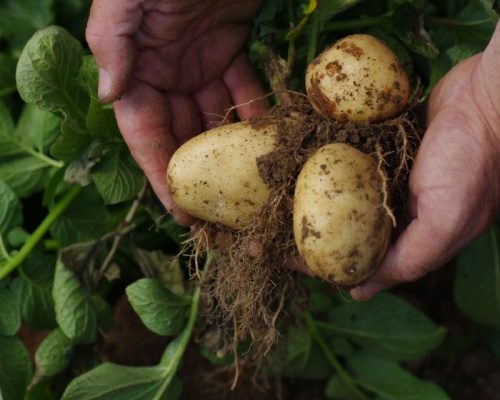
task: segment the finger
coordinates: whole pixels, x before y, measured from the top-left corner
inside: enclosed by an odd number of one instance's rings
[[[395,245],[389,249],[380,267],[367,283],[351,290],[352,297],[358,301],[368,300],[382,290],[398,283],[413,281],[423,276],[429,272],[446,263],[453,256],[453,234],[446,228],[435,226],[432,222],[416,218],[410,224],[398,239]]]
[[[191,225],[195,220],[186,214],[175,205],[169,194],[166,178],[166,170],[171,156],[177,147],[177,143],[170,133],[171,116],[168,107],[168,99],[158,91],[137,81],[132,81],[129,89],[121,101],[115,102],[115,111],[119,127],[125,140],[135,159],[144,172],[156,194],[178,223],[185,225]]]
[[[94,0],[86,30],[86,39],[99,67],[99,98],[104,102],[111,102],[117,99],[123,94],[136,62],[136,49],[131,37],[139,28],[142,17],[142,13],[139,0]]]
[[[288,257],[285,263],[285,266],[290,269],[300,272],[307,275],[312,276],[314,275],[307,265],[305,263],[301,257],[291,256],[289,257]]]
[[[171,128],[173,136],[176,138],[178,146],[182,144],[195,135],[201,132],[201,128],[200,113],[197,104],[191,96],[181,93],[168,93],[168,101],[170,112],[173,117],[171,120]]]
[[[223,82],[219,79],[217,79],[212,81],[196,92],[194,96],[201,112],[204,129],[210,129],[219,126],[223,120],[226,112],[231,106],[231,97],[227,88]]]
[[[265,115],[269,109],[269,104],[267,99],[262,98],[265,94],[254,72],[250,66],[246,54],[240,53],[229,66],[223,76],[223,80],[231,95],[233,104],[242,106],[237,108],[238,117],[242,120]]]

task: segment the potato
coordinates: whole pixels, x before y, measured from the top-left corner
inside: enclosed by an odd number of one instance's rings
[[[400,113],[406,105],[408,100],[410,89],[408,78],[402,65],[397,57],[384,43],[369,35],[361,34],[356,34],[345,37],[326,50],[310,63],[306,72],[306,88],[310,101],[317,112],[321,114],[342,122],[349,121],[379,121],[393,117]]]
[[[269,190],[259,174],[256,158],[273,150],[276,139],[276,125],[265,123],[253,125],[249,122],[240,122],[223,126],[204,132],[185,143],[177,150],[171,159],[167,171],[167,178],[171,196],[180,208],[189,214],[204,220],[225,225],[235,229],[242,228],[249,224],[254,216],[268,199]]]
[[[369,277],[382,260],[388,245],[391,229],[391,221],[383,205],[383,183],[374,160],[369,156],[346,144],[335,143],[323,146],[308,159],[298,177],[294,198],[293,226],[296,245],[305,262],[314,274],[326,280],[348,286],[357,284]]]

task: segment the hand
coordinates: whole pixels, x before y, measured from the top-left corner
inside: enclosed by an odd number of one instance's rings
[[[474,239],[491,223],[499,209],[500,197],[500,29],[497,25],[497,30],[486,51],[459,64],[446,75],[433,91],[428,106],[428,129],[423,139],[410,175],[409,213],[412,219],[393,247],[389,249],[381,266],[367,283],[351,290],[352,297],[356,300],[367,300],[380,291],[395,284],[414,280],[443,265],[459,252],[461,248]]]
[[[143,170],[159,198],[179,222],[188,225],[193,220],[175,206],[169,196],[165,176],[169,159],[177,147],[188,139],[220,120],[231,104],[240,104],[259,97],[264,94],[248,63],[245,55],[241,51],[249,31],[248,23],[258,10],[262,0],[180,0],[94,0],[85,36],[100,68],[99,95],[102,102],[113,102],[118,124],[124,138],[137,162]],[[267,110],[267,101],[257,101],[236,110],[240,119],[263,115]]]

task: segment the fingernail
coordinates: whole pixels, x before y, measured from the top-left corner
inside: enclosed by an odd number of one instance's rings
[[[99,72],[99,79],[98,96],[100,101],[101,101],[105,100],[107,96],[108,97],[111,92],[112,88],[112,81],[110,76],[107,70],[100,67]]]

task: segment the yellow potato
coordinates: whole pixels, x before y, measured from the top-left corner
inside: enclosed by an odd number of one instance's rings
[[[242,228],[249,224],[254,216],[268,199],[269,190],[259,174],[256,158],[272,151],[276,140],[276,125],[265,123],[253,125],[249,122],[240,122],[219,127],[200,134],[187,142],[177,150],[170,161],[167,172],[170,194],[178,206],[189,214],[204,220],[225,225],[235,229]]]
[[[368,278],[381,261],[386,251],[389,241],[391,229],[391,221],[383,205],[382,180],[377,171],[377,166],[371,157],[346,144],[335,143],[323,146],[308,159],[301,171],[297,181],[294,199],[293,225],[296,245],[305,262],[314,274],[326,280],[347,286],[354,285]]]
[[[384,43],[369,35],[361,34],[355,34],[343,38],[327,49],[309,64],[306,74],[306,89],[310,100],[315,110],[321,114],[342,122],[349,121],[379,121],[393,117],[402,111],[407,103],[410,91],[409,81],[404,68],[397,57]]]

